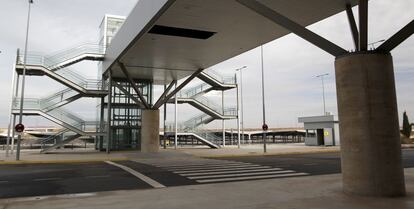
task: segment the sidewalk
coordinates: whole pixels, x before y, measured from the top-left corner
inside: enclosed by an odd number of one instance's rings
[[[339,152],[340,149],[339,146],[332,147],[334,146],[327,147],[319,146],[305,146],[304,143],[296,143],[294,144],[267,144],[267,153],[264,153],[263,144],[243,145],[239,148],[234,145],[227,146],[223,148],[217,149],[210,149],[202,147],[188,148],[180,148],[179,150],[184,153],[196,156],[213,158],[216,157],[225,157],[248,156],[276,155],[297,154],[316,153],[335,152]]]
[[[71,150],[72,149],[58,150],[50,154],[41,154],[39,150],[23,150],[21,153],[21,161],[15,161],[15,155],[10,155],[7,159],[5,156],[5,151],[0,151],[0,164],[29,163],[40,163],[79,162],[102,161],[110,160],[112,161],[142,158],[150,158],[154,157],[158,158],[169,157],[182,157],[191,156],[212,158],[217,157],[253,156],[268,155],[278,155],[295,154],[314,153],[335,152],[339,152],[339,147],[328,147],[304,146],[304,144],[272,144],[267,146],[267,153],[263,153],[263,145],[242,145],[240,149],[235,146],[228,146],[218,149],[212,149],[204,146],[187,148],[189,147],[180,147],[176,150],[171,147],[164,149],[161,148],[159,153],[141,153],[137,151],[118,151],[108,154],[105,152],[100,152],[93,149],[83,149],[83,148]]]
[[[162,189],[139,190],[93,193],[76,196],[66,195],[36,199],[28,198],[0,200],[0,208],[17,209],[29,208],[34,209],[69,209],[73,208],[80,209],[84,208],[93,209],[128,209],[132,208],[153,209],[209,209],[213,208],[222,209],[268,209],[272,208],[295,209],[334,209],[388,209],[392,208],[405,209],[414,209],[414,168],[405,169],[408,195],[402,198],[376,198],[351,196],[343,194],[341,190],[341,174],[278,179],[262,180],[228,183],[170,187]]]
[[[86,149],[82,148],[73,150],[69,149],[61,150],[57,150],[50,154],[41,154],[39,150],[23,150],[21,154],[21,161],[15,162],[15,155],[10,155],[7,159],[5,156],[5,151],[0,149],[0,164],[21,163],[47,163],[70,162],[79,162],[102,161],[109,160],[114,161],[121,160],[150,158],[185,157],[190,156],[211,158],[224,157],[252,156],[275,155],[305,154],[314,153],[340,152],[340,146],[330,147],[306,146],[302,143],[298,143],[296,144],[271,144],[267,145],[267,152],[263,153],[263,145],[243,145],[239,148],[233,145],[218,149],[212,149],[204,146],[192,147],[179,147],[176,151],[172,146],[166,149],[160,148],[159,153],[141,153],[135,150],[129,151],[115,151],[108,154],[105,152],[100,152],[93,149]],[[413,149],[413,146],[403,146],[403,149]]]

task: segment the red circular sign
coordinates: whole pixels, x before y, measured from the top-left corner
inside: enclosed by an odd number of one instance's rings
[[[262,127],[263,131],[267,131],[268,129],[268,125],[267,124],[263,124]]]
[[[25,128],[23,124],[17,124],[15,127],[15,131],[19,133],[23,132]]]

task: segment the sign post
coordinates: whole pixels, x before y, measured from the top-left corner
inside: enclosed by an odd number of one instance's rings
[[[267,151],[267,138],[266,133],[268,130],[268,126],[265,122],[262,126],[263,133],[263,137],[264,153],[268,152]]]

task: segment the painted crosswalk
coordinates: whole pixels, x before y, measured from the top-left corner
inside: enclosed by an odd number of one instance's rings
[[[274,167],[250,163],[223,160],[200,159],[199,160],[185,161],[166,161],[149,163],[152,165],[174,173],[191,180],[193,180],[199,183],[213,183],[239,181],[279,178],[292,177],[306,176],[310,174],[306,173]]]

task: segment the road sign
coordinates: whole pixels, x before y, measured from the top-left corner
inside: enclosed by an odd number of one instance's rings
[[[22,133],[23,132],[25,128],[23,124],[17,124],[15,127],[15,131],[18,133]]]
[[[268,125],[267,124],[263,124],[262,127],[263,131],[267,131],[268,129]]]

